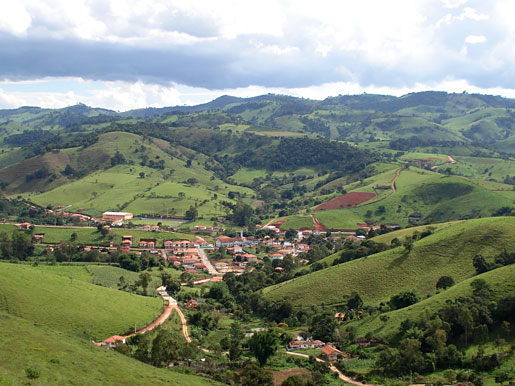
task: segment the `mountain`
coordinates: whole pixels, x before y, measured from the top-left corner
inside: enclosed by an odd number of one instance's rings
[[[250,204],[259,203],[260,220],[316,212],[316,218],[328,229],[356,229],[357,224],[369,220],[378,223],[398,223],[404,226],[410,223],[410,213],[422,213],[421,222],[441,221],[491,215],[501,208],[513,206],[515,178],[514,144],[515,132],[513,100],[494,96],[424,92],[398,97],[366,94],[334,97],[319,101],[272,94],[249,98],[223,96],[203,105],[137,110],[121,113],[80,105],[55,110],[30,107],[0,111],[0,187],[4,196],[13,198],[19,195],[42,206],[71,205],[72,209],[83,208],[96,212],[110,209],[131,210],[138,214],[165,214],[173,210],[175,215],[182,216],[190,206],[198,207],[201,216],[208,218],[223,215],[238,201]],[[317,211],[318,205],[341,196],[342,192],[375,194],[378,198],[354,207]],[[395,193],[389,188],[398,168],[400,172]],[[444,171],[448,178],[440,178]]]

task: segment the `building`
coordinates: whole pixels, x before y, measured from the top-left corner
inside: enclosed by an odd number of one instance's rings
[[[104,212],[102,215],[102,219],[106,221],[112,221],[117,222],[131,219],[133,218],[133,214],[129,212]]]
[[[321,348],[322,354],[323,357],[327,360],[331,362],[333,362],[337,360],[338,359],[338,355],[342,355],[343,357],[343,352],[342,352],[334,347],[331,343],[328,343],[328,344]]]
[[[289,343],[288,348],[290,350],[308,349],[319,348],[323,348],[325,345],[325,343],[319,340],[310,341],[298,340],[294,340]]]
[[[145,239],[141,238],[139,242],[139,247],[144,248],[150,248],[152,249],[156,247],[156,239]]]
[[[124,235],[122,236],[121,245],[123,247],[131,247],[132,245],[132,235]]]
[[[97,345],[102,347],[113,348],[119,343],[126,343],[126,339],[124,336],[114,335],[97,344]]]

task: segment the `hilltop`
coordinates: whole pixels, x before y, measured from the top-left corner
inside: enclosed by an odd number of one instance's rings
[[[259,222],[295,216],[282,229],[298,224],[313,227],[305,215],[313,214],[325,229],[355,229],[366,221],[378,223],[413,224],[411,214],[420,213],[416,221],[420,223],[489,216],[505,207],[512,207],[515,199],[515,162],[513,154],[515,103],[510,99],[484,95],[423,92],[398,97],[375,95],[340,96],[319,101],[279,95],[266,95],[250,98],[222,97],[202,105],[187,107],[182,106],[137,110],[121,113],[80,105],[55,110],[30,107],[0,111],[0,175],[2,195],[9,198],[21,197],[41,206],[62,206],[95,214],[107,210],[126,210],[134,213],[183,217],[190,207],[197,208],[198,216],[207,219],[228,215],[237,203],[252,205]],[[366,193],[377,198],[353,207],[317,212],[319,206],[346,193]],[[400,171],[394,193],[391,188],[396,171]]]

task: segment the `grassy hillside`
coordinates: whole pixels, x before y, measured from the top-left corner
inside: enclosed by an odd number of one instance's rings
[[[114,334],[122,334],[133,329],[135,324],[140,327],[152,321],[162,310],[162,301],[157,298],[144,297],[94,285],[81,280],[43,272],[36,267],[4,263],[0,263],[0,310],[40,325],[46,326],[65,333],[75,335],[83,338],[99,340],[104,339]]]
[[[515,246],[515,217],[502,217],[471,220],[457,223],[437,231],[433,234],[414,243],[413,250],[409,253],[402,246],[378,254],[323,269],[265,289],[264,294],[268,299],[275,300],[288,298],[297,306],[307,307],[313,304],[343,304],[345,296],[355,291],[359,293],[365,303],[377,305],[381,302],[388,301],[390,297],[402,291],[415,289],[420,296],[433,295],[435,291],[435,284],[441,275],[451,275],[457,283],[473,276],[475,272],[472,262],[473,255],[481,254],[489,260],[504,249],[513,250]]]
[[[94,346],[90,341],[81,339],[73,335],[56,331],[41,323],[28,320],[0,311],[0,330],[10,332],[0,334],[0,385],[18,385],[22,384],[43,385],[57,384],[106,385],[171,385],[185,386],[212,385],[216,383],[196,376],[181,374],[165,369],[156,368],[113,351]],[[29,379],[25,372],[30,369],[36,371],[40,376],[36,379]]]
[[[36,204],[58,206],[56,205],[70,206],[71,211],[80,207],[99,211],[112,210],[127,210],[136,213],[155,213],[182,216],[190,206],[197,206],[200,216],[220,215],[224,213],[220,204],[222,200],[235,202],[227,197],[229,191],[238,192],[243,195],[254,195],[251,189],[229,185],[214,177],[212,172],[205,169],[204,164],[207,158],[203,155],[158,139],[144,140],[141,136],[124,132],[112,132],[99,135],[98,142],[86,148],[70,148],[33,157],[0,170],[0,178],[7,184],[6,192],[16,195],[21,192],[26,192],[25,197]],[[49,170],[47,175],[27,181],[26,176],[34,173],[41,169]],[[111,158],[118,152],[124,156],[125,163],[112,166]],[[76,171],[81,173],[80,178],[73,175],[64,176],[65,166],[70,165]],[[162,167],[158,168],[152,166],[151,162],[163,162]],[[187,167],[187,157],[196,159]]]
[[[467,279],[448,289],[420,302],[408,307],[386,313],[388,319],[386,323],[379,319],[379,314],[368,318],[349,323],[357,327],[359,335],[364,335],[368,332],[372,332],[375,336],[386,336],[395,332],[402,321],[408,318],[416,320],[426,314],[435,312],[446,304],[447,301],[461,297],[472,296],[472,288],[469,284],[474,280],[479,278],[484,280],[489,284],[493,298],[497,300],[515,290],[515,266],[511,265],[496,269],[474,277]]]
[[[392,222],[405,226],[409,224],[409,215],[416,212],[422,213],[422,222],[448,221],[466,218],[483,217],[489,216],[502,206],[513,206],[513,200],[504,192],[499,191],[500,188],[460,177],[453,176],[447,177],[433,172],[415,168],[402,171],[396,182],[397,192],[387,199],[382,201],[372,200],[371,204],[365,204],[354,208],[315,213],[317,218],[330,229],[351,229],[356,228],[356,223],[369,219],[374,220],[379,223]],[[354,185],[352,191],[373,191],[372,186],[361,189]],[[385,192],[391,193],[391,189]]]

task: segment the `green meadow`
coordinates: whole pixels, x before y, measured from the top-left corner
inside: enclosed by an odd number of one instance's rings
[[[112,335],[126,333],[134,329],[134,325],[141,327],[150,322],[162,311],[162,301],[157,298],[145,297],[95,285],[85,282],[83,274],[77,279],[42,271],[35,267],[24,265],[4,263],[0,263],[0,269],[2,273],[0,277],[0,309],[12,315],[26,320],[38,325],[42,325],[64,333],[82,338],[96,340],[102,340]]]

